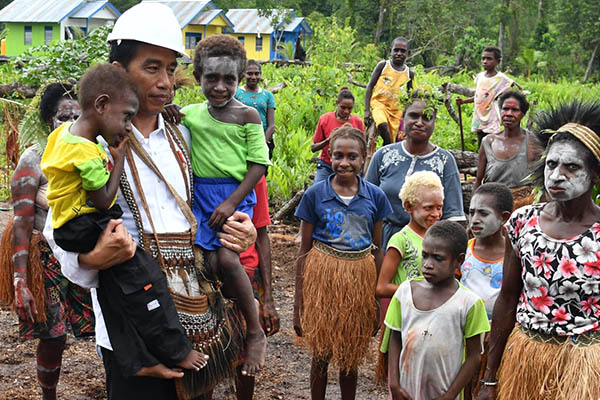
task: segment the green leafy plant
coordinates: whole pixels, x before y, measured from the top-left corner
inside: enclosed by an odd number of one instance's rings
[[[103,26],[93,31],[87,36],[77,39],[51,43],[47,45],[33,47],[27,50],[12,61],[13,65],[19,72],[19,81],[38,87],[49,80],[62,81],[70,78],[78,80],[91,65],[108,60],[108,47],[106,43],[106,39],[111,29],[109,26]]]

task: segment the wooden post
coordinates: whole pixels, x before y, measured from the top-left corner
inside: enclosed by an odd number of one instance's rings
[[[367,171],[373,155],[376,149],[377,137],[376,123],[372,120],[368,125],[366,132],[367,138],[367,154],[363,168],[363,174],[362,172],[363,177],[365,176]]]

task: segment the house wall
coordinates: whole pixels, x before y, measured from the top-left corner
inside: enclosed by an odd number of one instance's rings
[[[54,23],[6,23],[7,34],[6,37],[6,56],[18,56],[29,47],[43,45],[44,42],[45,26],[53,26],[53,41],[60,41],[60,24]],[[32,26],[32,45],[30,46],[24,44],[24,30],[25,26]]]
[[[216,25],[194,25],[190,24],[182,31],[183,35],[183,41],[184,47],[186,44],[186,36],[189,32],[189,34],[200,34],[202,39],[215,34],[221,34],[224,26]],[[186,49],[186,51],[191,58],[193,55],[193,49]]]
[[[270,50],[271,44],[271,36],[267,34],[262,34],[261,37],[263,41],[261,51],[256,51],[256,46],[257,34],[237,33],[230,33],[229,35],[237,39],[240,37],[244,37],[244,47],[246,51],[247,55],[247,59],[262,60],[269,60],[271,54]]]

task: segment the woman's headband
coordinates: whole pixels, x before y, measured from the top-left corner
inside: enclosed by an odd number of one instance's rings
[[[553,133],[548,143],[552,143],[553,139],[558,133],[565,132],[570,134],[581,141],[587,149],[588,148],[596,158],[600,163],[600,139],[595,132],[586,126],[576,123],[571,122],[562,126],[557,130],[544,130],[544,132]]]

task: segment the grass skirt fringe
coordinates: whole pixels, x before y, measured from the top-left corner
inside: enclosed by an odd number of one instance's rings
[[[568,339],[561,343],[545,338],[539,340],[531,337],[517,326],[509,337],[504,353],[498,377],[499,383],[498,400],[595,400],[600,398],[600,336],[580,335],[576,343]],[[581,344],[582,339],[591,338],[586,345]]]
[[[42,323],[46,321],[45,304],[45,291],[43,266],[41,262],[41,252],[40,247],[45,240],[40,232],[34,231],[30,240],[29,257],[27,269],[27,281],[28,287],[32,294],[37,314],[35,318],[35,322]],[[4,229],[0,243],[0,304],[4,307],[9,307],[14,308],[14,289],[13,282],[14,266],[12,258],[13,226],[13,218],[11,218]]]
[[[301,318],[303,341],[310,349],[314,358],[328,360],[345,372],[353,371],[364,361],[369,351],[369,343],[374,331],[378,313],[375,298],[375,291],[377,275],[374,259],[369,251],[364,258],[352,259],[340,258],[326,253],[313,246],[306,258],[303,282],[303,310]]]

